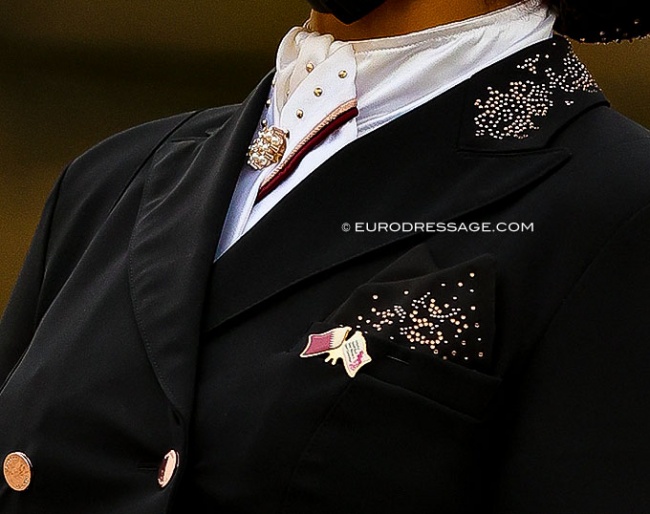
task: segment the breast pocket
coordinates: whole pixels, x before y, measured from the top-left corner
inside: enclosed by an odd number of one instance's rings
[[[351,377],[304,450],[291,481],[284,512],[336,513],[371,512],[375,513],[472,512],[486,482],[482,472],[488,442],[484,422],[502,380],[489,374],[494,338],[494,268],[491,256],[482,256],[472,261],[444,270],[437,269],[412,278],[403,278],[400,267],[410,259],[402,259],[374,280],[360,287],[325,321],[312,326],[309,334],[325,334],[338,327],[349,327],[346,337],[362,334],[368,358],[360,369]],[[326,366],[328,351],[308,358]],[[340,374],[345,375],[343,364],[335,363]]]

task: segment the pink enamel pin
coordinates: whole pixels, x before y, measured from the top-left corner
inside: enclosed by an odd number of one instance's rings
[[[360,368],[372,361],[367,351],[366,341],[363,335],[360,331],[355,331],[349,339],[348,336],[352,329],[349,327],[337,327],[326,332],[318,334],[310,334],[308,338],[308,342],[300,357],[307,358],[325,354],[329,354],[324,361],[334,365],[340,360],[343,360],[344,367],[348,375],[353,379]]]

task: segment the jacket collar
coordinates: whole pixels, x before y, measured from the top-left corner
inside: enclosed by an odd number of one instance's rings
[[[608,103],[597,84],[585,66],[575,54],[569,41],[560,35],[530,47],[486,69],[467,82],[467,94],[458,149],[489,153],[532,151],[548,147],[555,135],[568,123],[591,107]]]
[[[533,46],[526,52],[496,65],[446,94],[349,145],[332,157],[300,184],[221,257],[214,269],[202,328],[209,330],[305,279],[369,252],[415,235],[411,232],[371,231],[378,223],[444,222],[469,215],[508,196],[557,169],[570,156],[565,149],[547,147],[560,128],[589,107],[605,99],[563,37]],[[353,226],[349,233],[341,229],[347,222]],[[357,222],[364,232],[355,231]]]
[[[162,387],[183,415],[191,406],[195,362],[201,330],[211,330],[312,276],[415,234],[400,232],[343,232],[343,224],[361,222],[441,222],[477,214],[478,210],[509,196],[552,173],[571,156],[566,149],[549,146],[558,130],[592,106],[607,102],[573,54],[566,39],[558,37],[529,48],[485,70],[447,93],[346,146],[304,180],[218,260],[212,271],[212,259],[231,196],[270,85],[269,75],[223,125],[202,142],[180,140],[168,143],[154,156],[130,248],[130,280],[134,306],[141,333]],[[515,110],[515,101],[524,110]]]

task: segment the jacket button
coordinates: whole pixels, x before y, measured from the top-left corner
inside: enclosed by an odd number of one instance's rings
[[[32,477],[32,465],[30,459],[23,452],[12,452],[5,457],[3,465],[3,472],[5,480],[9,487],[15,491],[24,491],[29,487]]]
[[[163,457],[158,470],[158,478],[157,478],[160,488],[165,488],[172,479],[179,464],[179,453],[175,450],[171,450]]]

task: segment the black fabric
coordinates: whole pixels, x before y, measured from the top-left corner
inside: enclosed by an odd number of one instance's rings
[[[33,461],[33,481],[25,492],[16,492],[0,481],[1,514],[54,514],[301,513],[592,514],[596,512],[647,513],[650,509],[648,374],[650,216],[650,133],[613,110],[560,36],[527,49],[487,69],[452,90],[345,147],[305,179],[215,263],[213,257],[229,201],[270,87],[270,74],[241,105],[189,113],[138,127],[105,141],[71,163],[53,191],[16,288],[0,324],[0,457],[21,450]],[[411,344],[409,326],[424,325],[411,300],[432,298],[481,317],[458,320],[476,358],[479,342],[489,359],[464,360],[463,341],[441,324],[441,333],[458,354],[433,351],[442,344]],[[364,333],[371,360],[353,377],[321,356],[300,358],[308,337],[344,323]],[[447,223],[436,232],[372,230],[377,222]],[[179,467],[166,488],[158,486],[158,465],[171,448],[180,453]],[[388,331],[374,329],[376,301],[384,300],[381,310],[406,311]],[[499,222],[529,223],[533,231],[496,232]],[[495,232],[470,230],[474,223],[487,223]],[[523,109],[512,111],[510,101],[516,95]]]
[[[629,40],[647,36],[650,31],[650,22],[646,13],[641,8],[641,4],[633,0],[622,0],[615,2],[611,2],[583,0],[568,0],[561,3],[561,11],[556,27],[559,32],[582,42],[594,43]]]
[[[385,2],[385,0],[308,0],[311,6],[317,11],[327,13],[331,13],[344,23],[349,24],[357,21]]]
[[[615,41],[630,40],[647,36],[650,32],[650,21],[636,0],[624,0],[616,2],[596,2],[589,0],[564,0],[560,1],[550,0],[550,4],[558,11],[558,18],[555,28],[557,32],[573,39],[589,43],[605,43]],[[385,0],[308,0],[313,9],[319,12],[331,13],[344,23],[349,24],[357,21],[385,2]]]

